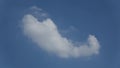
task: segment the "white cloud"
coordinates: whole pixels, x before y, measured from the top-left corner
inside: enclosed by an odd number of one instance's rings
[[[38,6],[33,6],[29,9],[33,10],[37,10],[42,11],[42,9],[37,7]]]
[[[48,18],[43,21],[38,21],[37,18],[36,18],[33,16],[29,14],[27,15],[25,15],[22,21],[23,21],[23,30],[26,36],[27,36],[32,39],[32,41],[36,43],[39,47],[48,52],[51,53],[55,54],[60,57],[64,58],[75,57],[90,56],[97,54],[99,54],[99,51],[100,47],[99,43],[97,39],[94,35],[89,35],[88,39],[86,43],[81,45],[82,44],[77,45],[70,40],[62,36],[59,32],[56,25],[54,23],[50,18]]]

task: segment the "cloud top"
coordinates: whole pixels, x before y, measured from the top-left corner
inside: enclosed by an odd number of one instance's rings
[[[54,23],[50,18],[45,19],[41,21],[40,21],[34,16],[30,14],[26,14],[23,18],[22,23],[23,21],[23,30],[25,35],[27,36],[42,49],[50,53],[52,53],[60,57],[65,58],[74,57],[74,58],[87,56],[91,56],[97,54],[99,54],[99,51],[100,47],[99,42],[95,36],[93,35],[89,35],[89,36],[86,42],[84,42],[86,43],[81,45],[81,44],[76,45],[76,44],[71,41],[73,40],[67,39],[68,38],[62,36],[59,32],[59,30],[58,30],[56,25]]]

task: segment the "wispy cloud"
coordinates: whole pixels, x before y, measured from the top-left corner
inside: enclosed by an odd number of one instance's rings
[[[64,58],[74,57],[74,58],[78,57],[91,56],[97,54],[99,54],[99,51],[100,47],[99,42],[95,36],[93,35],[89,35],[88,40],[83,44],[77,44],[76,46],[76,44],[71,41],[73,40],[68,39],[65,37],[64,37],[60,34],[58,29],[57,28],[57,27],[53,21],[49,18],[46,19],[42,21],[37,20],[37,18],[30,14],[28,14],[24,16],[22,22],[23,20],[23,30],[25,35],[32,39],[32,41],[36,43],[39,47],[50,53],[56,54],[58,56]]]

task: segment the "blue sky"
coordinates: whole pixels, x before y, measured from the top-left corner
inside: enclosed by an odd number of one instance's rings
[[[120,42],[120,35],[119,37],[120,32],[119,29],[120,23],[119,17],[120,19],[120,4],[119,6],[120,1],[118,0],[18,0],[0,0],[0,32],[0,67],[3,68],[119,68],[120,66],[120,46],[119,40]],[[33,42],[23,34],[23,32],[21,28],[21,22],[28,9],[33,6],[36,6],[45,10],[61,32],[62,35],[73,40],[74,41],[81,42],[85,42],[88,37],[89,34],[95,35],[95,36],[98,40],[100,44],[100,47],[99,54],[85,57],[71,58],[61,58],[51,53],[46,52],[45,50],[40,48]],[[68,31],[67,33],[65,32]]]

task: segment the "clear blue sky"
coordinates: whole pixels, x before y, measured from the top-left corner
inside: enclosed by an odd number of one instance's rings
[[[120,38],[120,27],[120,1],[118,0],[0,0],[0,50],[0,68],[120,68],[120,42],[119,44]],[[24,36],[22,32],[19,24],[20,24],[24,14],[25,14],[26,10],[32,6],[36,6],[39,7],[43,9],[47,12],[58,27],[59,29],[63,30],[69,28],[70,26],[74,26],[77,30],[72,33],[69,34],[69,38],[70,38],[76,41],[84,41],[89,34],[92,34],[96,36],[99,41],[101,46],[99,55],[85,58],[76,58],[64,59],[56,57],[53,55],[47,53],[36,46],[33,45],[36,45],[30,41],[32,40],[30,40]]]

